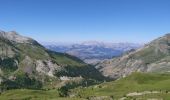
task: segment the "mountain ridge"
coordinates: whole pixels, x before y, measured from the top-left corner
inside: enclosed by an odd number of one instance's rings
[[[20,36],[16,31],[11,31],[7,32],[3,31],[0,31],[0,37],[3,38],[7,39],[11,41],[13,41],[19,43],[31,43],[32,41],[36,41],[32,39],[24,36]]]
[[[115,58],[110,60],[106,60],[97,65],[96,68],[100,70],[103,74],[103,75],[117,79],[117,78],[124,77],[132,73],[133,72],[168,72],[170,69],[170,64],[168,63],[170,55],[170,51],[169,53],[170,47],[170,34],[167,34],[154,40],[149,43],[142,48],[136,50],[124,55],[121,57]]]

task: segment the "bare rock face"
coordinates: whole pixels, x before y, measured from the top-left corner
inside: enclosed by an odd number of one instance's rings
[[[43,73],[49,76],[54,77],[55,72],[54,74],[54,72],[58,70],[62,69],[62,67],[56,64],[49,60],[41,61],[43,60],[40,60],[36,61],[36,71],[41,72],[39,73]]]
[[[19,43],[31,43],[29,42],[33,40],[30,38],[19,35],[17,32],[13,31],[8,32],[0,31],[0,37],[2,37],[11,41],[13,41]]]
[[[15,53],[17,50],[12,48],[12,47],[9,46],[5,44],[1,43],[0,44],[0,56],[3,57],[10,57],[10,58],[14,57]]]
[[[100,70],[99,71],[103,73],[104,76],[113,78],[114,79],[121,78],[119,77],[124,77],[132,73],[133,72],[137,71],[138,72],[142,71],[143,72],[147,69],[145,65],[142,60],[132,59],[130,57],[131,56],[127,55],[117,58],[111,60],[107,60],[97,65],[96,68]]]
[[[116,58],[109,60],[104,61],[98,64],[96,67],[104,76],[110,77],[114,79],[117,79],[121,77],[124,77],[132,73],[133,72],[170,72],[170,34],[167,34],[164,36],[154,40],[148,44],[144,47],[137,50],[124,55],[121,57]]]

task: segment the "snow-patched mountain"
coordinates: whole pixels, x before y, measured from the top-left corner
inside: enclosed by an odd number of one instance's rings
[[[109,43],[93,41],[86,41],[86,42],[74,44],[68,44],[52,43],[44,44],[44,46],[51,50],[58,52],[66,53],[77,57],[86,62],[87,63],[91,64],[95,64],[103,60],[107,59],[111,59],[111,58],[120,56],[124,53],[130,50],[135,49],[142,47],[142,45],[141,44],[129,43]]]

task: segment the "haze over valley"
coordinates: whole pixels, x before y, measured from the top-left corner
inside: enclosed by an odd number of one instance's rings
[[[88,41],[86,42],[74,44],[63,44],[55,43],[57,44],[52,43],[44,44],[45,47],[51,50],[58,52],[65,53],[75,56],[79,58],[85,62],[89,64],[96,64],[103,60],[110,59],[114,57],[118,57],[129,51],[134,50],[135,50],[142,47],[143,45],[144,44],[130,43],[109,43],[93,41]]]
[[[0,0],[0,55],[0,100],[170,100],[170,27],[170,1],[168,0]]]

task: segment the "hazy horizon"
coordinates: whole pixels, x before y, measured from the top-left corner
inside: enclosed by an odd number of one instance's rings
[[[0,25],[0,29],[5,31],[9,31],[14,30],[22,35],[27,36],[33,38],[38,41],[43,42],[60,42],[71,43],[87,41],[97,41],[117,43],[121,42],[140,43],[147,43],[156,38],[162,36],[170,31],[169,27],[170,25],[170,15],[169,11],[170,7],[170,1],[168,0],[115,0],[53,0],[1,0],[0,13],[1,11]]]
[[[88,43],[91,44],[99,43],[100,44],[104,43],[105,44],[122,44],[120,43],[125,44],[135,44],[142,45],[147,44],[150,42],[142,43],[138,42],[140,43],[137,42],[113,42],[99,41],[80,41],[74,42],[70,42],[56,41],[58,42],[53,41],[49,42],[50,41],[46,42],[48,41],[37,41],[43,45],[68,45],[79,44],[83,44],[87,45]]]

